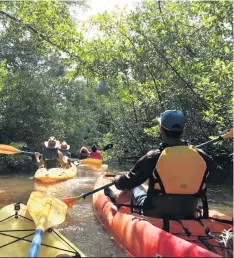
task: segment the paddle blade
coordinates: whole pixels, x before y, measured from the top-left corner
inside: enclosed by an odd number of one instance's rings
[[[112,148],[113,146],[113,144],[110,144],[106,145],[103,149],[103,151],[105,151]]]
[[[27,208],[32,218],[36,225],[37,230],[39,228],[43,230],[44,231],[47,229],[60,224],[65,220],[66,215],[67,207],[65,203],[56,198],[49,197],[41,192],[34,191],[31,194],[27,204]]]
[[[226,133],[226,134],[222,137],[226,139],[229,138],[233,138],[233,132],[234,134],[233,129],[234,131],[233,127],[231,130]]]
[[[82,196],[78,196],[76,197],[72,197],[62,198],[61,201],[65,203],[67,206],[67,210],[71,209],[75,204],[77,202],[82,199]]]
[[[20,150],[12,146],[1,144],[0,145],[0,154],[15,154],[21,152]]]

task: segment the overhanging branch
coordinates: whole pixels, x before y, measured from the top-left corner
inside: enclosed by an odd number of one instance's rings
[[[74,58],[74,57],[80,61],[82,65],[86,64],[86,62],[84,61],[79,57],[75,54],[57,44],[49,39],[48,37],[41,33],[39,31],[29,24],[27,24],[23,23],[20,19],[15,17],[8,13],[4,11],[0,10],[0,14],[2,14],[8,18],[12,20],[20,25],[24,27],[35,34],[42,40],[46,41],[47,42],[61,51],[62,51],[70,56],[68,57]]]

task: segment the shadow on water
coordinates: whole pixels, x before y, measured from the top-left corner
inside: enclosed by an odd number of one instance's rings
[[[66,221],[57,227],[61,233],[84,252],[87,256],[112,257],[129,257],[115,242],[108,234],[94,216],[92,208],[92,196],[88,196],[85,200],[82,200],[70,209],[67,214]],[[18,173],[9,172],[5,175],[0,175],[0,191],[1,195],[0,202],[0,207],[20,201],[26,204],[31,192],[36,190],[44,192],[46,194],[59,198],[73,196],[91,191],[97,178],[101,173],[78,169],[77,177],[66,181],[54,184],[40,184],[34,181],[33,178],[34,173],[25,174],[27,171],[16,172]],[[221,212],[232,216],[233,204],[233,185],[211,185],[208,191],[208,198],[210,207],[218,210]],[[123,171],[127,171],[130,167],[121,167],[113,165],[107,170],[116,173]]]

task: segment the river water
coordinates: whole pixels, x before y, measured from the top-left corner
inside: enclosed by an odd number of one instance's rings
[[[57,227],[59,231],[88,256],[97,257],[129,257],[111,238],[98,222],[94,216],[92,208],[92,195],[81,201],[71,209],[67,213],[66,221]],[[0,191],[1,195],[0,202],[0,208],[8,204],[18,202],[20,201],[26,204],[29,197],[32,191],[37,190],[58,198],[78,195],[92,190],[95,182],[100,173],[89,171],[81,171],[79,170],[76,178],[71,179],[66,181],[51,185],[45,185],[34,182],[33,177],[34,173],[30,174],[26,171],[15,173],[9,173],[6,175],[0,175]],[[208,190],[208,199],[210,208],[216,209],[227,215],[233,216],[233,186],[230,182],[230,184],[210,186]],[[119,172],[124,170],[115,166],[116,169],[109,167],[108,171],[113,172]]]

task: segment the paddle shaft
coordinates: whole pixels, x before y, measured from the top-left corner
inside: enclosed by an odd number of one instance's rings
[[[69,199],[68,203],[66,200],[65,202],[67,205],[72,204],[72,206],[74,205],[75,201],[77,201],[83,198],[84,199],[88,196],[93,194],[104,189],[113,185],[114,185],[114,182],[112,182],[110,183],[105,185],[99,188],[95,189],[92,191],[86,193],[82,193],[81,195],[74,197],[69,198]],[[63,199],[62,200],[63,202]]]
[[[105,185],[90,192],[81,194],[80,198],[81,197],[84,199],[88,196],[93,194],[104,189],[113,185],[114,185],[114,182],[112,182],[110,183]]]
[[[37,229],[35,232],[32,244],[31,245],[30,250],[29,250],[27,258],[28,257],[38,257],[39,250],[41,245],[42,240],[44,231],[41,229]]]
[[[198,148],[203,148],[216,142],[220,141],[224,139],[222,136],[219,136],[218,138],[211,140],[196,146]]]
[[[30,155],[35,155],[35,152],[32,152],[22,151],[18,153]]]
[[[43,234],[46,229],[46,227],[48,216],[47,218],[49,211],[50,213],[51,206],[51,202],[46,202],[45,207],[45,208],[43,211],[43,213],[38,223],[37,228],[34,235],[30,248],[29,252],[27,257],[38,257],[38,255],[41,244],[43,238]]]
[[[219,136],[218,138],[211,140],[196,146],[198,148],[203,148],[216,142],[220,141],[224,139],[222,136]],[[22,152],[18,152],[22,154],[35,155],[35,152],[34,152],[20,151]],[[81,161],[83,160],[75,159],[70,158],[69,160],[73,162],[74,161],[79,161],[83,162]]]

